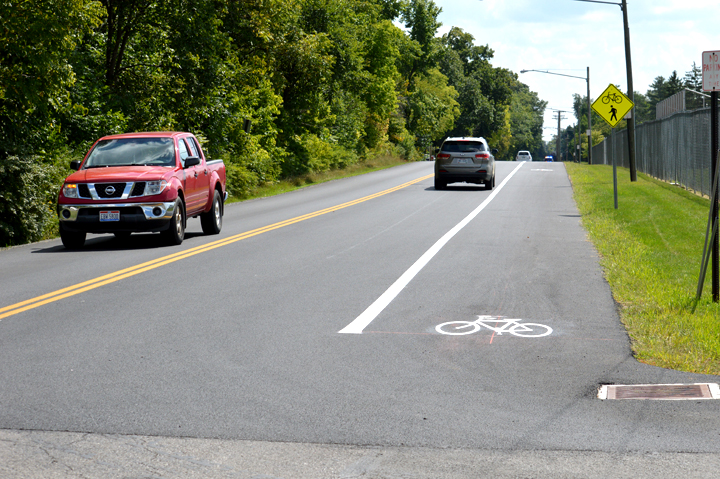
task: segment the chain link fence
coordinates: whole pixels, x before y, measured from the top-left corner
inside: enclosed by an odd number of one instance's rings
[[[697,110],[677,113],[667,118],[643,123],[635,128],[636,169],[655,178],[679,185],[702,195],[709,196],[712,187],[711,182],[710,107]],[[612,165],[613,154],[616,158],[618,166],[629,168],[629,156],[627,142],[627,129],[616,132],[592,149],[593,164],[601,164]]]

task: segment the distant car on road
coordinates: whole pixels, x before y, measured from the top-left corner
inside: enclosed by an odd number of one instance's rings
[[[461,182],[477,184],[483,183],[485,189],[492,190],[495,185],[495,161],[494,154],[498,153],[496,149],[490,150],[487,141],[481,137],[461,137],[456,138],[446,138],[435,158],[435,189],[440,190],[445,188],[448,183]]]
[[[515,161],[532,161],[532,157],[529,151],[522,150],[517,153]]]
[[[552,156],[545,156],[545,161],[548,162],[552,162],[554,161]]]

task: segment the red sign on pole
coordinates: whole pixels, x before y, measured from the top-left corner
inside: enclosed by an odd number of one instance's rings
[[[714,91],[720,91],[720,51],[707,51],[702,53],[702,77],[703,91],[711,92]]]

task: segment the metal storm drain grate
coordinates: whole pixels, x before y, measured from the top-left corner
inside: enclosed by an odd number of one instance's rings
[[[603,400],[608,399],[633,399],[656,400],[689,400],[720,399],[720,385],[713,383],[697,383],[695,384],[669,384],[647,385],[606,385],[601,387],[598,394],[598,398]]]

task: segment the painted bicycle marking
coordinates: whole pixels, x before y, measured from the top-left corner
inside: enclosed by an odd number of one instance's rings
[[[553,332],[552,328],[546,325],[535,323],[522,323],[520,319],[509,319],[502,316],[479,315],[477,320],[473,321],[451,321],[437,325],[435,329],[439,333],[449,335],[465,335],[474,333],[484,328],[494,331],[497,335],[501,335],[505,332],[521,337],[541,337],[549,335]]]

